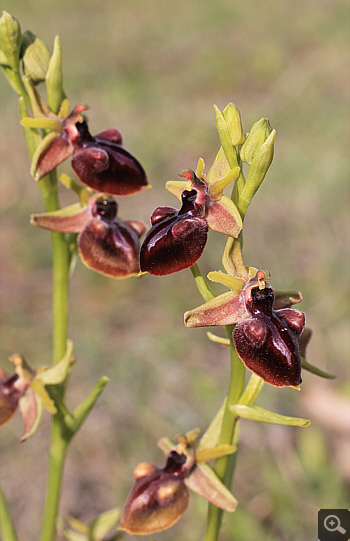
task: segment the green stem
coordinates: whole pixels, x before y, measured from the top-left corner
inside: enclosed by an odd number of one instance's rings
[[[53,364],[58,363],[65,354],[68,330],[69,288],[69,272],[70,258],[68,246],[63,233],[51,232],[53,280]],[[48,478],[40,541],[53,541],[56,536],[56,527],[60,498],[63,470],[68,444],[71,438],[71,434],[66,428],[65,420],[60,410],[52,419],[51,439]],[[56,170],[40,181],[39,186],[41,190],[47,212],[58,210],[60,207],[58,195],[57,177]],[[63,402],[64,396],[64,384],[57,389]]]
[[[0,530],[2,535],[2,539],[8,541],[19,541],[11,518],[4,495],[0,486]]]
[[[64,434],[62,417],[57,413],[52,420],[52,426],[49,465],[47,488],[45,503],[45,508],[42,523],[40,541],[53,541],[56,536],[56,529],[60,498],[63,469],[65,460],[68,443],[70,438]]]
[[[232,414],[228,407],[237,403],[243,391],[245,378],[245,369],[243,364],[236,352],[232,338],[232,328],[226,326],[226,331],[230,340],[231,364],[231,377],[227,400],[223,418],[222,427],[219,442],[219,444],[238,444],[238,426],[237,419],[233,418]],[[214,471],[221,481],[229,488],[231,484],[235,467],[237,455],[237,450],[234,454],[216,459],[214,466]],[[217,541],[222,522],[223,510],[209,503],[208,509],[207,524],[207,528],[204,541]]]

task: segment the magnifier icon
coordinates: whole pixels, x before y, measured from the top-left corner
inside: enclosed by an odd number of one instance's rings
[[[324,526],[328,531],[333,532],[338,531],[342,534],[346,534],[346,530],[342,527],[341,528],[340,519],[335,515],[329,515],[325,518],[324,522]]]

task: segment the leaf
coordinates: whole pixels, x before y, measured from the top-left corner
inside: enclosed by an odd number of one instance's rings
[[[91,541],[102,541],[108,533],[117,523],[120,517],[121,513],[120,508],[114,508],[100,514],[90,525],[90,537]]]
[[[228,407],[234,416],[252,420],[254,421],[263,422],[271,424],[287,425],[292,426],[306,427],[310,425],[312,421],[305,419],[286,416],[270,411],[260,407],[254,406],[248,406],[238,404]]]

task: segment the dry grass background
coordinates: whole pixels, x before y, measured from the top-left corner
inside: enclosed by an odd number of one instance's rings
[[[242,422],[241,446],[233,490],[240,503],[236,513],[225,519],[221,540],[307,541],[316,537],[317,509],[348,507],[350,472],[348,359],[349,355],[349,184],[349,4],[344,0],[252,1],[240,2],[187,0],[101,1],[3,0],[2,7],[18,18],[23,30],[31,29],[51,47],[55,33],[62,41],[66,91],[72,104],[88,103],[91,133],[113,126],[121,129],[126,146],[143,162],[153,188],[120,201],[121,217],[147,220],[156,206],[176,203],[163,184],[184,168],[195,168],[199,155],[210,165],[218,147],[212,104],[223,108],[230,100],[240,108],[246,132],[256,119],[267,116],[277,131],[275,160],[246,217],[244,256],[247,264],[270,269],[275,289],[301,289],[308,326],[315,330],[309,349],[309,361],[337,375],[330,383],[304,373],[302,391],[265,387],[258,404],[283,413],[312,418],[311,428],[297,429]],[[121,282],[98,276],[78,263],[72,283],[70,333],[78,360],[69,385],[69,401],[73,405],[83,398],[103,373],[111,380],[90,417],[72,444],[65,471],[61,513],[90,521],[97,513],[123,503],[129,489],[135,464],[145,460],[162,463],[164,458],[156,447],[157,439],[199,426],[204,430],[226,394],[229,367],[227,351],[207,341],[204,329],[188,330],[181,323],[184,311],[201,303],[189,270],[164,278],[145,277]],[[50,362],[51,303],[50,250],[47,232],[30,228],[28,214],[43,210],[39,191],[29,174],[29,162],[18,119],[16,98],[1,78],[1,364],[8,370],[7,356],[17,350],[35,367]],[[17,418],[1,432],[1,479],[22,541],[37,540],[46,477],[49,419],[45,416],[38,434],[23,445],[16,443],[22,431],[21,419]],[[185,516],[173,530],[151,537],[160,541],[202,539],[207,503],[195,495]],[[212,233],[201,264],[202,272],[220,268],[224,239]],[[73,198],[62,190],[62,203],[69,204]]]

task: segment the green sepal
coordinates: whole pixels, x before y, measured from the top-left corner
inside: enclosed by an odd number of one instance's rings
[[[212,166],[209,171],[206,180],[209,187],[218,180],[224,178],[228,174],[231,169],[226,157],[222,145],[217,154]]]
[[[46,76],[46,85],[48,101],[48,105],[51,111],[56,114],[59,112],[63,99],[64,101],[65,96],[63,88],[62,54],[59,36],[56,36],[54,42],[53,54],[50,60]]]
[[[232,275],[238,278],[241,278],[246,281],[249,279],[248,271],[244,264],[243,259],[240,241],[231,237],[228,237],[223,254],[222,261],[225,271],[226,269],[227,274]]]
[[[29,30],[23,33],[22,39],[21,54],[25,73],[32,81],[34,85],[44,81],[47,71],[51,56],[51,54],[43,40],[39,38]]]
[[[248,164],[251,165],[257,155],[259,150],[271,133],[272,129],[268,119],[262,118],[253,125],[249,134],[247,138],[242,146],[240,150],[240,158]]]
[[[22,442],[28,439],[36,433],[40,424],[42,417],[43,409],[43,405],[41,400],[36,393],[28,392],[21,397],[19,401],[19,406],[22,417],[24,422],[25,428],[24,433],[21,437],[19,441]]]
[[[328,373],[318,368],[307,362],[305,358],[301,356],[301,364],[302,368],[320,377],[327,379],[335,379],[336,377],[337,376]]]
[[[233,294],[231,291],[220,295],[200,306],[184,313],[184,322],[186,326],[192,328],[196,327],[217,326],[221,326],[230,325],[238,322],[245,314],[245,307],[240,297]]]
[[[212,504],[228,512],[234,512],[238,502],[232,494],[219,479],[212,469],[207,464],[201,463],[196,465],[189,477],[185,478],[185,484],[193,491],[207,499]]]
[[[306,419],[291,417],[282,415],[265,409],[260,407],[254,406],[249,406],[238,404],[229,407],[230,411],[235,417],[239,417],[265,423],[283,425],[306,427],[310,425],[311,421]]]
[[[44,117],[57,118],[50,110],[47,105],[41,97],[34,86],[32,80],[27,76],[23,76],[22,79],[23,82],[29,97],[32,110],[34,117]]]
[[[69,374],[71,369],[71,365],[73,348],[73,343],[71,340],[67,340],[66,352],[63,358],[57,363],[51,367],[37,372],[37,375],[45,385],[56,385],[64,382]]]
[[[217,129],[222,147],[226,157],[228,163],[231,169],[233,169],[238,166],[236,151],[232,143],[227,123],[222,113],[216,105],[214,105],[216,124]]]
[[[213,447],[217,445],[219,441],[221,432],[224,413],[226,409],[226,405],[227,399],[225,398],[222,404],[203,435],[200,440],[198,444],[198,450],[205,448]]]
[[[31,215],[29,224],[53,231],[64,233],[79,233],[84,226],[86,225],[90,218],[89,211],[89,207],[84,206],[80,203],[76,203],[66,207],[62,208],[56,211]]]
[[[252,406],[259,395],[264,385],[264,380],[255,373],[251,373],[249,380],[241,396],[238,403],[240,405]]]
[[[0,20],[0,47],[2,52],[1,59],[1,63],[5,66],[17,72],[19,71],[19,63],[21,43],[22,38],[20,25],[17,19],[4,10]]]
[[[245,136],[242,126],[241,117],[239,110],[233,103],[229,103],[222,112],[223,116],[226,121],[228,129],[231,139],[231,141],[234,146],[243,144]]]

